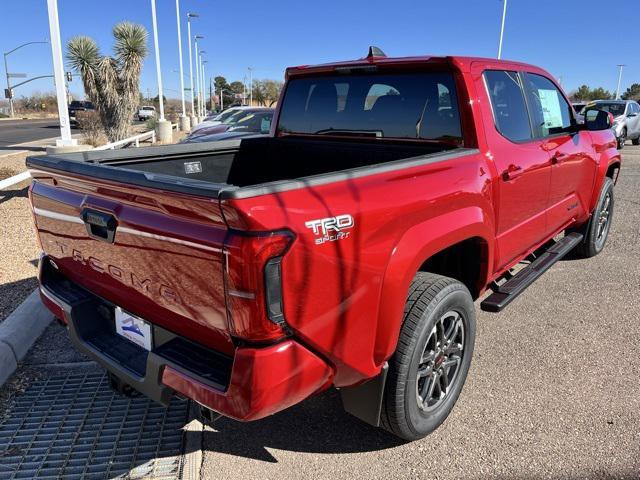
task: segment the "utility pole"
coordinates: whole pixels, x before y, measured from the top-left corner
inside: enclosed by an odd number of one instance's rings
[[[162,84],[161,69],[160,56],[158,38],[158,33],[156,11],[156,4],[155,0],[151,0],[152,20],[153,25],[154,43],[156,69],[158,90],[159,106],[159,111],[160,115],[156,125],[156,132],[159,142],[164,143],[170,142],[172,138],[172,130],[171,123],[165,120],[164,113],[163,88]]]
[[[71,138],[70,124],[68,113],[68,107],[66,95],[64,69],[60,36],[57,0],[47,0],[50,34],[53,62],[54,73],[61,137],[60,139],[56,139],[56,147],[73,147],[77,146],[77,140]]]
[[[619,68],[619,73],[617,86],[616,91],[616,97],[614,98],[619,99],[620,97],[620,89],[621,85],[622,73],[623,67],[627,66],[624,64],[619,64],[617,65]]]
[[[176,0],[176,11],[177,33],[178,41],[179,63],[180,88],[182,107],[182,113],[179,120],[179,126],[181,131],[186,131],[190,130],[190,123],[189,119],[186,115],[184,85],[183,58],[182,53],[181,36],[180,15],[179,0]]]
[[[507,9],[507,1],[509,0],[502,0],[503,2],[503,9],[501,26],[499,43],[497,59],[501,59],[502,51],[503,39],[505,22]]]
[[[190,82],[191,104],[191,127],[194,127],[196,125],[197,121],[195,113],[194,91],[193,70],[192,66],[193,62],[192,58],[191,27],[191,18],[197,18],[198,14],[191,13],[187,13],[188,30],[189,48],[189,70]]]

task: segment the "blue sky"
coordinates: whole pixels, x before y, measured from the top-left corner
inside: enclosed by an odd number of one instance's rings
[[[200,18],[194,20],[192,33],[206,35],[201,47],[208,52],[207,75],[224,75],[229,80],[242,80],[248,66],[254,67],[254,78],[282,78],[285,67],[362,57],[370,44],[378,45],[390,56],[429,54],[456,54],[492,57],[496,56],[502,8],[501,0],[393,0],[315,0],[246,0],[242,2],[211,0],[181,0],[183,46],[187,39],[185,15],[187,11],[199,12]],[[638,23],[630,16],[617,16],[605,2],[597,0],[509,0],[502,58],[518,60],[542,66],[561,79],[564,87],[569,91],[584,83],[616,90],[618,63],[626,63],[622,91],[633,82],[640,82],[640,58],[637,41],[631,39],[628,26]],[[111,27],[120,20],[128,20],[143,24],[149,31],[150,54],[145,63],[140,90],[156,92],[150,4],[149,0],[58,0],[63,45],[75,35],[83,34],[95,38],[104,53],[111,53]],[[4,20],[0,29],[0,51],[5,52],[24,42],[49,38],[49,32],[45,0],[4,1],[1,9]],[[157,0],[161,61],[166,97],[178,97],[179,76],[171,70],[178,69],[175,0]],[[31,76],[51,74],[51,54],[49,45],[32,45],[9,56],[9,71],[27,73]],[[53,80],[38,80],[15,91],[18,96],[37,91],[53,91]],[[616,0],[615,12],[637,12],[638,0]],[[70,90],[77,95],[82,93],[79,80],[73,80]],[[187,52],[184,46],[185,72],[189,69]],[[592,23],[593,18],[611,19]],[[0,82],[4,88],[4,68]]]

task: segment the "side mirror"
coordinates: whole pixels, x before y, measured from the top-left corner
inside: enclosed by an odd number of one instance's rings
[[[584,124],[587,130],[592,131],[606,130],[611,128],[612,124],[611,118],[609,113],[603,110],[599,110],[594,108],[589,108],[584,111]]]

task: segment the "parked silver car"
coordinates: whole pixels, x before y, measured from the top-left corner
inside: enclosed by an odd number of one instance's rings
[[[618,149],[623,148],[625,141],[628,139],[632,140],[633,145],[640,145],[640,106],[637,101],[629,100],[597,100],[586,105],[585,108],[589,108],[595,106],[599,109],[609,112],[613,115],[614,119],[613,129],[618,141]]]

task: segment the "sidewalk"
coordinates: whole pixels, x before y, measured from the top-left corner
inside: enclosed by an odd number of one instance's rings
[[[93,478],[98,479],[119,477],[153,479],[199,478],[199,462],[192,464],[200,454],[200,431],[189,431],[183,428],[189,422],[190,408],[189,402],[175,398],[168,409],[143,397],[128,398],[115,393],[109,388],[109,380],[104,370],[77,352],[70,343],[65,328],[53,322],[47,329],[12,378],[0,391],[0,478]]]

